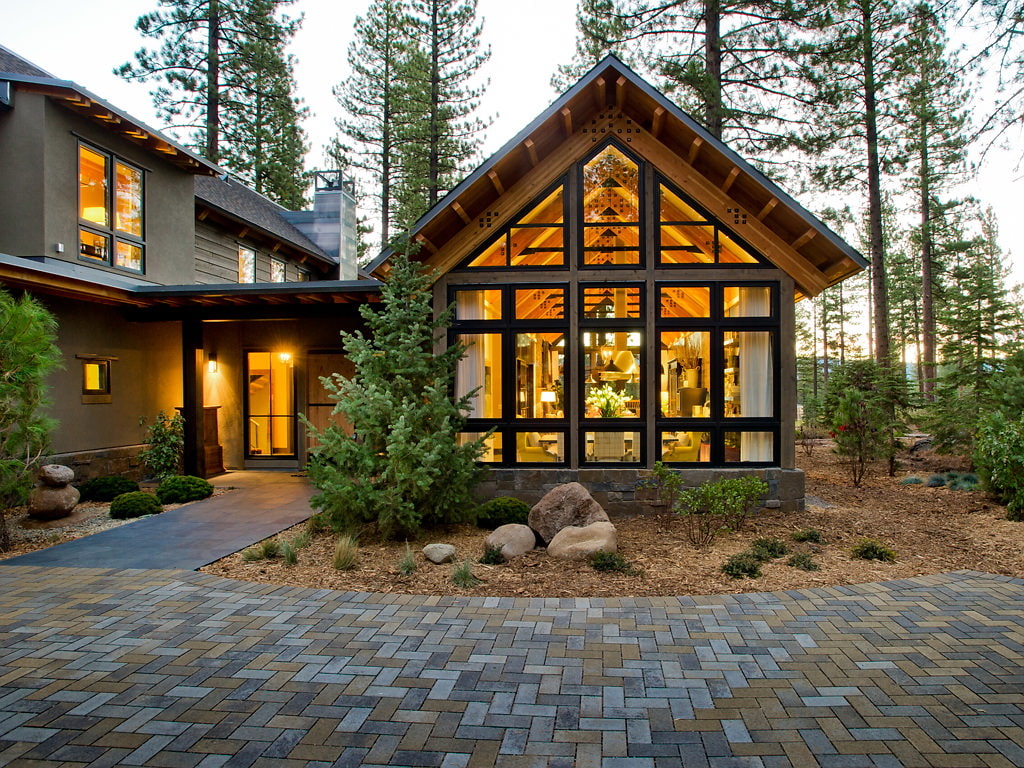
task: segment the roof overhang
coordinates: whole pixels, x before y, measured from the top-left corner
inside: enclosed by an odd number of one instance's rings
[[[186,171],[197,174],[216,175],[224,172],[217,165],[192,152],[161,133],[71,81],[12,73],[0,72],[0,82],[14,83],[16,90],[46,95],[71,110],[121,136]]]
[[[275,315],[284,308],[323,307],[378,302],[382,284],[376,279],[349,281],[318,281],[287,283],[196,285],[170,286],[147,284],[142,281],[89,267],[46,258],[30,259],[0,254],[0,285],[32,291],[37,293],[138,310],[210,310],[245,307]]]
[[[812,296],[868,266],[863,257],[771,180],[736,154],[614,56],[606,57],[560,98],[435,205],[410,229],[414,257],[444,272],[453,267],[541,191],[560,177],[596,144],[613,136],[671,177],[719,219],[794,279],[800,293]],[[385,249],[366,269],[372,274],[386,276],[393,249]]]

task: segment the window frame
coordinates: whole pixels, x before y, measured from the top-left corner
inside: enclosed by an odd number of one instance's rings
[[[258,283],[257,277],[258,271],[257,267],[258,255],[259,251],[255,248],[240,242],[236,242],[236,253],[238,261],[237,266],[237,276],[239,285],[249,285]],[[242,253],[243,249],[252,253],[252,280],[243,280],[242,271]]]
[[[648,214],[646,197],[647,163],[635,153],[613,137],[610,137],[598,145],[592,152],[575,164],[572,176],[577,186],[573,198],[578,201],[574,207],[573,215],[576,228],[575,256],[577,269],[587,272],[597,270],[644,270],[649,262],[646,239]],[[639,220],[635,222],[620,222],[617,226],[636,226],[638,237],[638,262],[628,264],[589,264],[585,262],[587,249],[585,244],[587,227],[601,226],[599,223],[588,223],[584,221],[583,200],[583,187],[585,166],[608,148],[610,145],[638,166],[638,212]],[[567,256],[567,260],[572,257],[571,249]]]
[[[76,165],[77,173],[76,196],[78,231],[76,259],[86,264],[101,265],[132,274],[146,274],[147,196],[147,186],[146,169],[113,151],[105,149],[91,142],[79,139],[76,145]],[[103,157],[106,161],[104,201],[107,223],[100,225],[82,216],[83,208],[81,181],[83,148]],[[117,188],[116,181],[118,164],[138,173],[140,181],[140,236],[118,229],[116,225]],[[106,239],[108,253],[102,258],[82,254],[82,232]],[[140,265],[138,269],[116,263],[118,242],[140,249]]]
[[[81,404],[108,404],[112,402],[112,362],[117,360],[117,357],[100,355],[80,354],[75,357],[80,361],[82,370],[81,391]],[[99,365],[105,372],[105,387],[98,389],[92,389],[88,387],[88,379],[87,368],[91,365]]]

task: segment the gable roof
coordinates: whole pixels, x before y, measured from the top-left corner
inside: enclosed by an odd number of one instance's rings
[[[421,246],[416,257],[442,270],[450,269],[489,233],[506,222],[599,141],[612,135],[656,165],[764,256],[793,277],[803,295],[813,295],[868,266],[863,257],[777,185],[716,138],[617,58],[611,55],[602,60],[531,123],[454,188],[413,226],[409,235]],[[393,249],[387,248],[366,268],[370,273],[385,274]]]
[[[38,93],[51,97],[64,106],[111,131],[118,134],[184,170],[198,174],[214,174],[223,172],[218,166],[174,141],[160,132],[73,82],[59,79],[5,47],[0,46],[0,82],[14,83],[16,90]]]
[[[197,206],[211,208],[228,217],[265,233],[273,239],[278,240],[295,248],[323,264],[335,266],[338,262],[290,223],[281,214],[287,209],[225,174],[217,177],[199,176],[195,177],[195,194]]]

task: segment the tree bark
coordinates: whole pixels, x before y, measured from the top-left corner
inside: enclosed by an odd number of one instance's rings
[[[923,346],[922,390],[928,400],[933,400],[936,358],[935,339],[936,332],[933,302],[933,242],[931,221],[930,164],[926,121],[922,118],[920,126],[921,160],[920,177],[921,249],[921,280],[922,284],[921,301],[922,310],[921,331]]]
[[[865,128],[868,159],[868,169],[869,245],[870,249],[875,343],[875,359],[879,364],[887,365],[890,357],[890,341],[883,230],[883,225],[877,121],[877,90],[874,68],[874,46],[872,17],[870,0],[861,0],[864,68]]]
[[[439,113],[440,109],[439,34],[439,0],[432,0],[431,5],[430,87],[428,167],[428,199],[427,210],[432,209],[439,199],[440,175],[440,130],[441,122]]]
[[[206,85],[207,95],[206,118],[206,158],[212,162],[218,162],[219,152],[220,116],[219,112],[220,60],[219,54],[220,32],[220,13],[219,0],[209,0],[208,13],[207,72]]]
[[[708,79],[705,96],[705,128],[716,138],[721,140],[723,133],[723,105],[721,74],[722,55],[720,35],[721,13],[721,0],[706,0],[704,11],[705,34],[704,38],[706,75]]]

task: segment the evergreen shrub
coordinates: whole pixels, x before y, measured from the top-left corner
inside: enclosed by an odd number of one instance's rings
[[[852,548],[851,554],[855,559],[874,560],[892,562],[896,560],[896,552],[871,538],[865,538]]]
[[[155,491],[162,504],[186,503],[206,498],[212,495],[214,489],[212,485],[204,479],[194,476],[180,475],[166,477]]]
[[[910,476],[901,480],[901,485],[915,485],[924,483],[923,479],[917,476]]]
[[[1024,416],[1009,418],[1001,412],[995,412],[985,417],[980,427],[973,458],[984,487],[1006,505],[1009,520],[1018,520],[1024,517]]]
[[[811,554],[804,552],[800,552],[794,554],[788,558],[787,565],[805,571],[815,571],[820,570],[820,566],[815,563]]]
[[[153,423],[146,428],[146,435],[142,442],[147,446],[140,454],[140,458],[152,477],[162,480],[180,472],[184,448],[184,417],[179,413],[170,416],[161,410]],[[145,418],[140,418],[139,422],[140,426],[145,425]]]
[[[130,492],[139,491],[139,484],[129,478],[119,475],[92,478],[79,487],[82,501],[110,502],[118,496]]]
[[[505,561],[501,547],[496,547],[485,544],[483,553],[478,562],[487,565],[502,565]]]
[[[127,519],[140,517],[145,515],[160,514],[163,510],[161,504],[155,496],[145,491],[134,491],[119,495],[112,500],[109,512],[111,519]]]
[[[807,542],[816,543],[820,544],[824,541],[821,533],[817,529],[809,528],[796,531],[791,534],[791,538],[796,542],[800,543]]]
[[[477,525],[482,528],[492,530],[506,524],[527,524],[528,516],[531,509],[530,505],[519,499],[512,497],[498,497],[484,502],[478,510]]]
[[[344,348],[356,371],[349,379],[336,373],[321,380],[336,405],[332,412],[350,425],[350,433],[336,423],[321,430],[304,421],[317,445],[308,466],[309,477],[319,492],[311,499],[313,506],[327,513],[336,529],[352,530],[373,522],[384,536],[414,538],[423,527],[475,521],[476,509],[471,493],[483,470],[476,463],[484,448],[484,439],[460,442],[459,438],[474,392],[452,401],[456,367],[467,347],[456,343],[435,355],[435,343],[442,338],[452,315],[451,308],[438,318],[433,317],[431,277],[397,248],[380,304],[359,307],[370,331],[370,338],[358,332],[343,334]]]
[[[926,484],[927,487],[941,487],[945,486],[946,480],[945,476],[941,474],[934,474],[930,476]]]
[[[753,541],[749,550],[752,555],[762,562],[778,558],[788,554],[788,548],[785,543],[776,538],[758,538]]]
[[[626,575],[638,575],[639,571],[620,554],[600,550],[593,553],[589,556],[589,562],[594,569],[600,572],[615,572],[622,573]]]
[[[748,551],[731,556],[721,567],[722,572],[734,579],[747,578],[756,578],[762,575],[760,568],[760,560]]]

